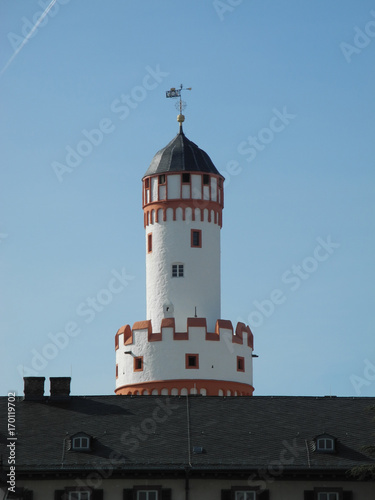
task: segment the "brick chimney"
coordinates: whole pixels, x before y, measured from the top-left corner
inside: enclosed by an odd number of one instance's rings
[[[70,389],[71,377],[50,377],[50,399],[55,400],[66,400],[70,398]]]
[[[44,399],[44,387],[45,377],[24,377],[24,400],[31,401],[40,401]]]

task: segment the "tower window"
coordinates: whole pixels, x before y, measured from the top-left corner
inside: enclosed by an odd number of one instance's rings
[[[147,252],[150,253],[152,252],[152,233],[148,233],[147,242]]]
[[[218,180],[218,187],[221,188],[222,188],[222,180],[220,177]]]
[[[241,372],[245,372],[245,361],[244,357],[238,356],[237,357],[237,371]]]
[[[147,178],[145,180],[145,188],[149,188],[149,180],[151,179]]]
[[[143,356],[139,357],[135,357],[134,360],[134,372],[141,371],[143,371]]]
[[[190,173],[183,173],[182,176],[182,183],[190,183]]]
[[[199,367],[199,354],[186,354],[185,357],[185,368],[188,369],[198,369]]]
[[[172,277],[183,277],[184,275],[184,265],[182,264],[172,264]]]
[[[196,247],[201,248],[202,246],[202,240],[201,235],[202,231],[200,230],[192,229],[191,232],[191,247]]]
[[[209,184],[210,176],[208,174],[204,174],[203,177],[203,183],[204,185],[208,185]]]
[[[160,184],[164,184],[166,183],[166,179],[165,174],[161,174],[163,175],[159,175],[158,179],[158,183]]]

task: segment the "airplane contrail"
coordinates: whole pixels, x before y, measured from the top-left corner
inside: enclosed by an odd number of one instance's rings
[[[26,44],[37,29],[39,25],[43,20],[46,16],[57,0],[52,0],[38,19],[30,31],[23,40],[21,44],[15,51],[8,61],[2,69],[0,73],[0,77],[4,73],[22,49]]]

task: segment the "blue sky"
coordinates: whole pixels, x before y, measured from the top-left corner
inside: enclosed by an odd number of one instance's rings
[[[226,179],[224,221],[222,232],[222,318],[250,322],[255,337],[254,394],[375,396],[374,287],[374,102],[375,4],[370,1],[213,1],[172,1],[58,0],[35,28],[48,0],[3,0],[0,5],[1,179],[0,241],[2,358],[0,382],[1,395],[13,389],[22,394],[22,365],[24,375],[71,376],[73,394],[112,394],[115,386],[114,336],[119,326],[145,319],[145,254],[140,181],[154,154],[174,137],[177,131],[175,103],[165,98],[165,90],[182,84],[194,88],[183,96],[187,103],[185,129],[186,136],[207,152]],[[117,293],[103,292],[118,274]],[[88,304],[98,295],[105,304],[95,310]]]

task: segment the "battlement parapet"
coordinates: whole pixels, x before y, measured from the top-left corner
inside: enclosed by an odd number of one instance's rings
[[[234,331],[232,321],[228,320],[217,319],[214,332],[208,332],[206,318],[193,318],[187,318],[187,328],[185,332],[176,332],[175,327],[175,318],[164,318],[161,323],[160,331],[154,333],[152,327],[151,320],[139,321],[134,323],[132,327],[125,325],[118,330],[115,336],[115,350],[119,349],[121,341],[123,346],[132,345],[135,341],[135,335],[139,335],[146,334],[148,342],[159,342],[171,338],[176,341],[188,340],[199,335],[203,336],[206,341],[219,341],[223,339],[226,343],[230,342],[235,344],[246,345],[252,349],[254,348],[254,338],[249,326],[241,322],[238,322]]]

